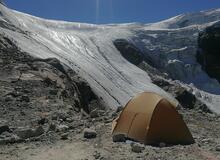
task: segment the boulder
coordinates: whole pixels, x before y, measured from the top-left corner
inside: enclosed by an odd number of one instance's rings
[[[27,139],[33,137],[37,137],[43,134],[44,132],[44,130],[42,126],[37,127],[36,129],[26,128],[20,128],[15,131],[16,134],[22,139]]]
[[[20,128],[15,131],[15,132],[20,138],[25,139],[32,137],[32,133],[33,135],[32,131],[33,133],[32,129],[28,128]]]
[[[176,91],[176,96],[175,98],[179,101],[181,105],[185,108],[193,109],[196,102],[196,98],[195,95],[194,95],[185,89],[184,88],[180,88],[180,89]]]
[[[94,158],[98,160],[99,158],[101,160],[102,159],[101,154],[100,152],[95,151],[93,155]]]
[[[3,125],[1,126],[0,127],[0,134],[2,134],[4,132],[9,132],[10,130],[9,126],[7,125]]]
[[[84,138],[90,139],[95,138],[96,138],[97,134],[97,132],[96,131],[89,128],[85,128],[83,132]]]
[[[13,101],[13,97],[11,95],[7,95],[5,98],[5,102],[9,102]]]
[[[69,135],[68,133],[63,133],[61,136],[61,140],[67,140]]]
[[[45,132],[43,127],[41,126],[37,127],[34,131],[33,129],[33,135],[31,136],[36,137],[37,137],[41,135]]]
[[[217,145],[215,149],[216,151],[220,152],[220,145]]]

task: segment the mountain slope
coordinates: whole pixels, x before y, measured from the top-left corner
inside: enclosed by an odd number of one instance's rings
[[[9,9],[4,6],[0,5],[1,16],[0,17],[0,32],[14,41],[24,51],[29,53],[33,56],[41,58],[46,58],[55,57],[70,67],[85,79],[86,79],[94,91],[105,104],[110,107],[115,107],[126,104],[129,99],[138,92],[149,91],[155,92],[164,96],[177,103],[175,99],[163,90],[152,83],[150,78],[147,73],[127,61],[114,46],[113,42],[118,39],[125,39],[139,48],[146,55],[150,57],[158,69],[169,74],[171,78],[180,80],[180,84],[185,85],[194,91],[195,94],[200,93],[200,98],[207,103],[210,108],[216,112],[220,113],[220,108],[216,106],[219,102],[220,85],[216,80],[209,78],[196,61],[195,57],[197,46],[197,41],[198,31],[213,22],[219,19],[219,10],[215,10],[199,13],[192,18],[188,15],[176,17],[172,19],[154,24],[141,25],[137,24],[107,25],[101,25],[85,24],[48,20],[35,17]],[[206,14],[205,20],[199,20]]]

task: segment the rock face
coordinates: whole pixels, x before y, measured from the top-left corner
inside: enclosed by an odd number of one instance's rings
[[[199,34],[198,45],[199,45],[199,49],[197,54],[197,58],[198,62],[202,65],[203,69],[208,73],[210,77],[215,78],[219,81],[220,81],[220,61],[219,63],[220,56],[219,51],[220,53],[220,47],[219,43],[220,41],[220,22],[217,23],[207,28],[204,31]]]
[[[141,63],[142,62],[144,58],[142,54],[138,48],[134,45],[133,44],[128,42],[127,40],[122,39],[118,39],[114,41],[114,44],[118,50],[119,50],[123,57],[133,64],[137,65]]]

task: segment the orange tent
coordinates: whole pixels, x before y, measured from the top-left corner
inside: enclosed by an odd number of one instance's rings
[[[176,110],[176,106],[174,105],[164,98],[154,93],[148,92],[144,92],[131,99],[126,105],[121,113],[118,118],[113,121],[112,132],[113,135],[118,134],[124,134],[127,138],[135,140],[143,143],[148,144],[156,145],[162,142],[169,144],[190,144],[195,142],[188,128],[181,117]]]

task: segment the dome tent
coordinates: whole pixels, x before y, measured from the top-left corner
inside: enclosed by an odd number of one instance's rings
[[[182,118],[176,110],[176,106],[164,98],[154,93],[149,92],[145,92],[139,94],[128,102],[121,113],[118,118],[113,121],[112,130],[112,135],[119,134],[123,134],[127,138],[147,144],[156,145],[162,142],[169,144],[191,144],[195,142],[188,128]]]

